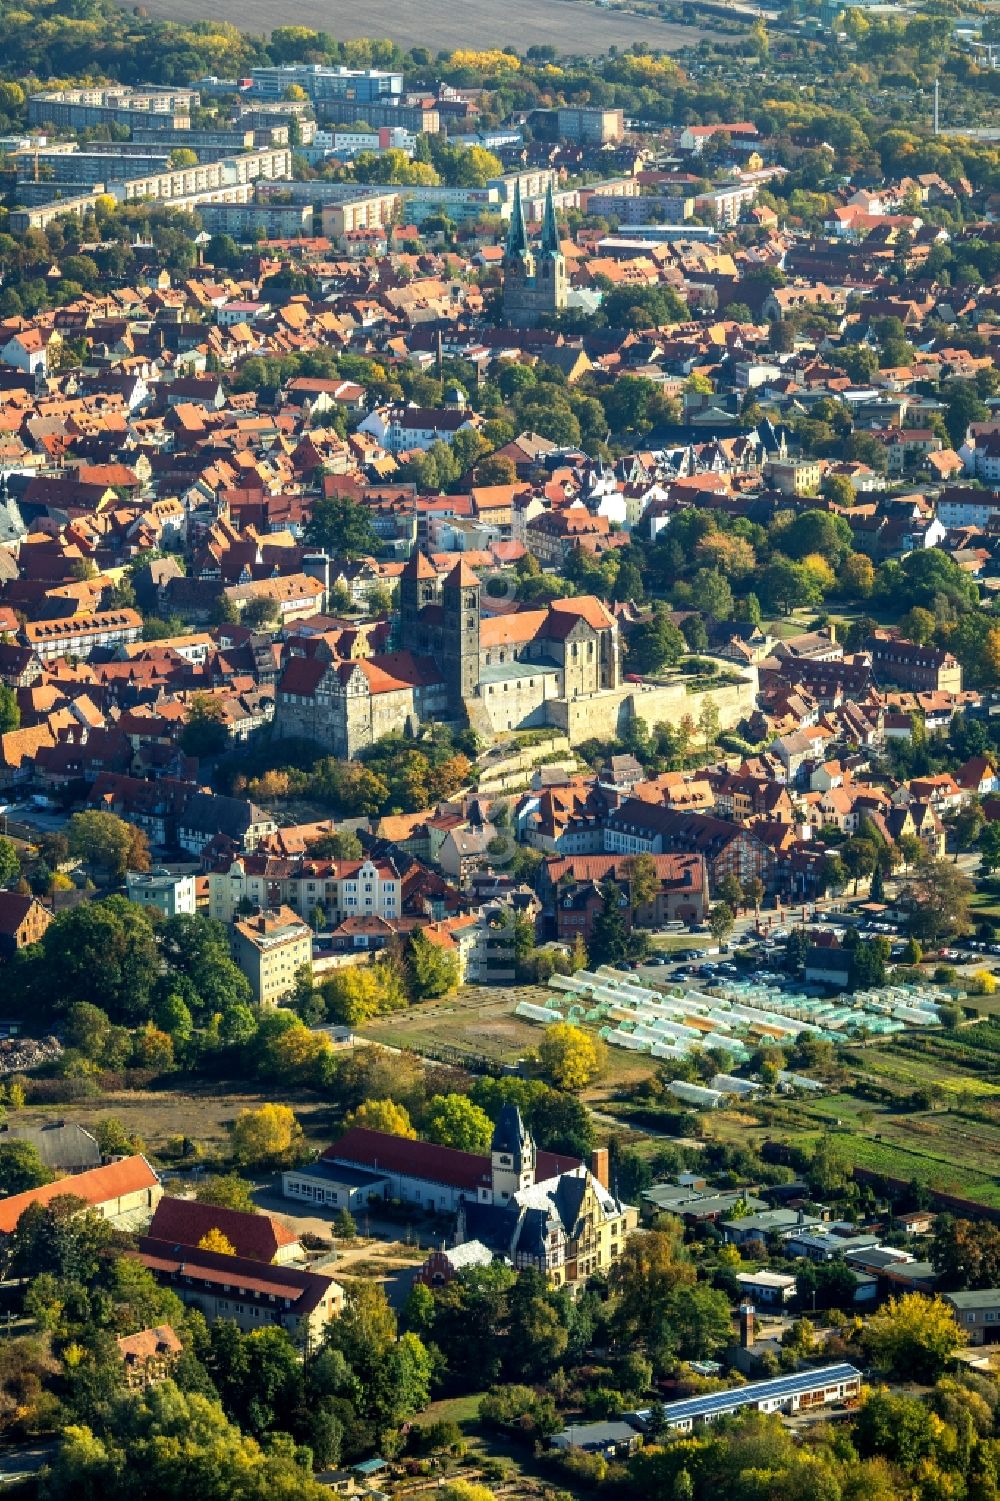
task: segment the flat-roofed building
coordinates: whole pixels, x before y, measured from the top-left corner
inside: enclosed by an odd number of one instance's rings
[[[742,1411],[792,1414],[853,1399],[861,1393],[862,1373],[850,1364],[841,1363],[804,1371],[664,1404],[660,1410],[662,1426],[669,1430],[684,1432]],[[626,1416],[627,1421],[648,1422],[652,1417],[652,1409],[646,1409]]]
[[[126,889],[129,900],[139,905],[156,908],[167,918],[183,914],[194,915],[196,911],[196,883],[194,875],[176,875],[165,870],[160,869],[147,872],[126,872]]]

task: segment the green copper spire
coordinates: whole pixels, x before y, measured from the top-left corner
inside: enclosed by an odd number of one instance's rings
[[[519,178],[515,186],[515,197],[508,235],[506,250],[508,257],[522,256],[528,252],[528,241],[523,211]]]
[[[561,248],[551,180],[547,186],[541,243],[542,253],[552,255],[559,254]]]

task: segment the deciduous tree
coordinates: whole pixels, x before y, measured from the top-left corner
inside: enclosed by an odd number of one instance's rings
[[[424,1127],[426,1137],[441,1145],[477,1153],[488,1152],[493,1132],[493,1124],[488,1115],[465,1095],[452,1093],[432,1097],[428,1104]]]
[[[348,1127],[356,1126],[375,1131],[379,1131],[410,1139],[416,1139],[417,1133],[412,1124],[409,1113],[405,1107],[390,1098],[366,1100],[346,1116],[344,1125]]]
[[[232,1126],[232,1147],[234,1159],[240,1165],[271,1168],[290,1164],[296,1156],[302,1137],[301,1129],[291,1108],[285,1105],[268,1103],[256,1109],[245,1109],[239,1112]]]
[[[546,1078],[559,1089],[576,1091],[584,1088],[600,1076],[605,1065],[603,1045],[593,1034],[581,1028],[560,1022],[547,1026],[538,1049],[539,1063]]]

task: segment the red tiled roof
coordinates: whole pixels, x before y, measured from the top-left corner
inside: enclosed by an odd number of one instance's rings
[[[10,1197],[0,1202],[0,1233],[9,1234],[14,1231],[23,1212],[32,1204],[47,1204],[57,1197],[69,1195],[81,1199],[89,1206],[96,1206],[158,1185],[158,1177],[143,1156],[135,1155]]]
[[[243,1212],[165,1195],[158,1204],[149,1228],[152,1237],[196,1248],[205,1235],[214,1229],[220,1231],[230,1243],[238,1256],[267,1263],[272,1262],[279,1249],[296,1243],[297,1237],[276,1219],[269,1215]]]
[[[239,1293],[265,1299],[288,1300],[294,1310],[301,1315],[316,1308],[331,1287],[337,1286],[333,1279],[321,1274],[284,1266],[264,1266],[250,1259],[181,1246],[147,1236],[140,1236],[135,1251],[128,1253],[152,1271],[165,1274],[174,1279],[189,1280],[219,1288],[231,1287]]]
[[[481,1185],[489,1185],[491,1173],[491,1157],[370,1130],[354,1126],[322,1154],[323,1160],[350,1164],[418,1178],[475,1193]],[[577,1168],[581,1165],[576,1158],[538,1151],[536,1161],[536,1177],[540,1181]]]
[[[123,1359],[144,1362],[161,1354],[179,1354],[183,1347],[176,1333],[170,1325],[162,1325],[154,1328],[145,1329],[133,1335],[118,1337],[117,1343]]]
[[[326,671],[329,664],[321,658],[292,657],[287,663],[280,679],[279,687],[282,692],[305,696],[314,694]]]

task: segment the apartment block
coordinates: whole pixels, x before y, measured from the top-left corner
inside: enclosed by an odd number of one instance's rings
[[[234,926],[232,940],[233,959],[250,983],[255,1002],[261,1006],[275,1005],[293,991],[297,971],[312,962],[312,930],[290,908],[282,906],[239,921]]]

